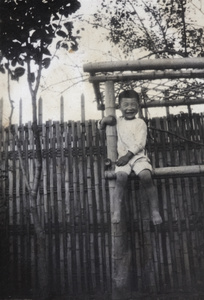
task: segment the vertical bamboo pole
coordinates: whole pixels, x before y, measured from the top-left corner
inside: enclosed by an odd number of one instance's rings
[[[115,126],[108,126],[106,127],[107,147],[107,152],[108,158],[109,158],[114,162],[116,161],[117,157],[117,141],[116,130]],[[115,116],[115,108],[114,89],[114,83],[110,81],[107,81],[105,85],[105,112],[106,116],[111,115]],[[110,182],[109,185],[113,190],[114,188],[115,184],[113,181],[112,186]]]
[[[2,146],[3,138],[3,100],[1,97],[0,102],[0,175],[1,175],[0,179],[4,177],[2,176],[6,174],[3,172],[1,172],[5,170],[4,165],[4,163],[2,159],[3,145]],[[3,206],[4,201],[3,192],[3,180],[0,180],[0,208],[4,207]],[[0,210],[0,219],[1,217],[1,208]]]
[[[68,224],[70,224],[70,230],[67,231],[67,246],[66,244],[67,250],[67,273],[68,279],[67,283],[68,287],[68,291],[73,294],[73,284],[74,286],[72,274],[73,273],[72,256],[72,233],[74,229],[73,220],[72,208],[73,198],[73,181],[72,177],[73,171],[73,165],[72,148],[73,150],[72,143],[72,137],[71,122],[69,122],[66,127],[65,142],[65,148],[67,152],[65,164],[65,183],[66,215],[66,219]]]
[[[22,99],[20,99],[19,106],[19,123],[21,127],[22,124]]]
[[[81,120],[83,124],[85,121],[85,99],[84,94],[81,94]]]
[[[2,159],[3,145],[3,98],[1,98],[0,101],[0,173],[1,177],[0,178],[3,178],[3,174],[4,175],[6,174],[3,172],[1,172],[5,170],[4,166],[3,168],[4,163]],[[0,208],[3,207],[3,201],[4,203],[3,196],[3,180],[0,180]],[[1,214],[1,210],[0,212]],[[4,160],[5,162],[5,159]]]
[[[86,153],[86,176],[87,196],[87,203],[86,201],[87,208],[87,212],[86,233],[86,242],[87,248],[86,246],[87,252],[86,251],[87,256],[87,260],[90,262],[87,266],[87,272],[89,280],[88,281],[88,287],[90,292],[94,291],[93,290],[93,278],[92,274],[94,273],[94,267],[92,262],[94,258],[92,249],[93,231],[89,230],[91,229],[91,225],[93,229],[93,207],[92,202],[93,204],[92,189],[92,184],[91,179],[92,181],[91,170],[91,160],[92,152],[90,136],[89,129],[89,121],[85,121],[85,127],[86,143],[85,145],[87,149],[90,149],[91,151],[88,156],[88,153]]]
[[[102,196],[102,201],[101,206],[103,207],[104,225],[107,224],[109,225],[110,219],[110,210],[109,199],[107,196],[108,192],[106,188],[106,183],[105,174],[104,169],[105,171],[105,161],[106,153],[107,149],[105,143],[105,132],[103,131],[99,131],[99,138],[100,142],[99,147],[102,151],[101,159],[100,166],[101,164],[100,172],[102,188],[102,193],[101,198]],[[105,258],[104,256],[105,262],[105,266],[106,270],[105,272],[106,280],[104,281],[106,285],[106,290],[107,290],[109,294],[111,290],[111,276],[110,272],[111,268],[111,257],[110,253],[111,249],[110,244],[111,246],[111,238],[110,240],[111,235],[110,234],[111,226],[108,226],[108,231],[107,229],[106,231],[104,227],[105,250]]]
[[[0,126],[2,126],[3,112],[3,98],[1,98],[0,101]]]
[[[127,236],[126,223],[122,214],[121,219],[119,223],[113,223],[111,217],[111,232],[112,254],[112,300],[120,299],[124,300],[127,296],[128,292],[128,285],[129,257],[127,241]],[[107,142],[107,153],[108,157],[111,161],[115,162],[117,158],[117,143],[116,130],[115,126],[107,126],[106,130]],[[108,80],[105,85],[105,110],[106,116],[111,115],[115,115],[115,108],[114,87],[114,83]],[[109,180],[110,206],[112,216],[115,208],[121,210],[123,209],[120,206],[113,201],[113,195],[115,184],[114,180]]]
[[[61,96],[60,101],[60,122],[63,123],[64,123],[64,100],[63,96]]]
[[[64,262],[63,241],[63,231],[64,227],[63,220],[63,198],[62,193],[63,179],[63,146],[61,134],[61,128],[59,122],[57,122],[56,125],[56,133],[57,149],[57,153],[60,153],[60,155],[56,157],[56,180],[57,184],[56,191],[57,199],[55,208],[57,212],[58,232],[56,236],[56,240],[58,241],[56,247],[57,247],[58,255],[59,280],[60,284],[60,289],[63,294],[64,290],[64,286],[65,284],[63,276],[64,272]],[[62,231],[59,229],[62,228]]]

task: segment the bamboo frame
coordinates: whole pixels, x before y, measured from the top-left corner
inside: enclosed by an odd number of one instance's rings
[[[197,58],[185,58],[163,59],[154,59],[140,60],[126,61],[112,62],[114,61],[109,62],[89,63],[84,65],[84,72],[94,73],[99,72],[104,72],[125,71],[129,71],[152,70],[157,70],[174,69],[174,70],[178,69],[189,68],[196,68],[200,69],[204,68],[204,58],[199,57]]]
[[[152,174],[154,177],[172,176],[179,176],[183,175],[188,176],[202,174],[204,173],[204,165],[193,165],[191,166],[187,166],[169,167],[165,167],[155,168],[152,173]],[[105,171],[105,178],[108,179],[115,179],[116,177],[116,175],[114,171]],[[131,175],[132,177],[132,174]]]
[[[45,226],[46,242],[46,251],[48,256],[51,291],[57,295],[65,295],[74,298],[81,294],[88,300],[88,294],[92,296],[95,291],[104,293],[104,299],[109,297],[111,290],[111,240],[110,195],[107,187],[109,182],[114,188],[114,180],[105,180],[104,163],[106,156],[106,145],[105,132],[97,130],[96,121],[86,121],[86,125],[80,121],[76,122],[62,123],[50,121],[38,126],[42,128],[43,168],[38,204],[39,213]],[[145,287],[146,297],[151,297],[153,291],[157,291],[163,294],[180,289],[190,293],[195,287],[195,282],[202,282],[204,263],[202,251],[204,224],[203,211],[204,179],[203,172],[204,156],[202,147],[204,134],[204,116],[199,114],[183,114],[148,120],[148,128],[154,127],[162,131],[151,130],[153,139],[148,139],[147,148],[155,171],[166,170],[163,174],[153,174],[155,183],[158,189],[161,213],[164,221],[161,227],[154,228],[148,218],[144,219],[143,206],[144,199],[139,190],[139,182],[135,176],[131,176],[128,186],[128,197],[126,203],[128,207],[128,234],[132,255],[131,265],[134,285],[132,285],[133,291],[142,295],[144,291],[143,271],[145,256],[144,247],[151,247],[153,253],[147,252],[149,259],[152,260],[149,270],[150,280]],[[8,218],[5,226],[7,238],[2,248],[6,252],[5,265],[8,261],[5,280],[7,285],[2,288],[10,294],[12,290],[17,298],[23,293],[30,296],[30,288],[34,289],[37,285],[37,242],[34,235],[32,221],[29,216],[29,200],[24,179],[18,170],[19,164],[16,148],[13,138],[6,129],[2,128],[2,151],[1,155],[3,167],[9,175],[9,179],[2,182],[4,192],[3,196],[8,200]],[[33,163],[36,153],[30,122],[28,125],[16,127],[21,143],[26,172],[29,173],[33,168]],[[168,135],[161,130],[176,131],[179,136],[195,143],[187,143],[173,135]],[[178,165],[186,169],[184,174],[180,167],[166,167]],[[14,282],[17,277],[19,282]],[[4,255],[1,261],[4,263]],[[173,172],[175,168],[177,173]]]
[[[185,99],[170,100],[172,101],[166,100],[158,100],[150,102],[142,103],[140,105],[141,108],[148,108],[165,107],[181,106],[188,105],[193,105],[204,104],[204,98],[195,98],[197,99],[183,98]],[[98,110],[104,110],[105,106],[103,105],[98,105]],[[116,103],[116,108],[117,110],[118,106]]]
[[[142,60],[125,61],[115,62],[109,62],[89,63],[84,65],[84,71],[90,73],[89,82],[93,83],[94,90],[97,100],[98,106],[98,110],[103,110],[104,106],[101,99],[100,88],[100,83],[110,81],[115,83],[115,82],[135,80],[151,80],[164,79],[193,78],[204,78],[204,58],[199,57],[197,58],[188,58],[166,59],[160,59],[150,60],[152,59]],[[204,104],[204,99],[187,100],[185,99],[183,100],[171,101],[163,103],[155,103],[142,104],[142,106],[146,108],[151,107],[166,106],[164,107],[184,105],[199,104]],[[124,72],[131,71],[131,73],[116,74],[115,72]],[[107,73],[108,72],[113,72],[112,74],[100,74],[103,73]],[[150,70],[155,70],[152,72],[147,72]]]
[[[204,104],[204,100],[203,98],[199,98],[195,99],[183,98],[185,99],[170,100],[172,101],[166,100],[149,102],[145,103],[141,103],[141,108],[148,108],[163,107],[178,106],[189,105]]]
[[[100,75],[90,76],[89,81],[91,83],[101,82],[110,81],[117,82],[121,81],[138,80],[147,80],[168,79],[189,78],[204,78],[204,70],[175,70],[176,71],[168,70],[164,70],[166,71],[143,72],[139,72],[135,74],[132,73],[128,74],[122,74],[104,75]]]
[[[114,191],[115,187],[115,182],[108,180],[110,199],[111,221],[111,246],[112,268],[111,272],[112,282],[112,300],[119,299],[124,299],[124,297],[129,291],[128,283],[129,273],[130,254],[128,250],[128,244],[126,222],[125,217],[123,213],[123,203],[115,203],[113,196]],[[117,143],[116,126],[106,126],[107,150],[107,154],[109,159],[115,161],[117,157]],[[105,83],[105,98],[106,116],[111,115],[115,115],[115,104],[114,87],[114,83],[110,81]],[[121,220],[117,223],[113,223],[112,218],[113,214],[117,209],[120,215],[121,213]]]

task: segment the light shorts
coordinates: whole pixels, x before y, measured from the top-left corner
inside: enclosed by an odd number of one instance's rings
[[[135,160],[134,161],[134,156],[126,165],[122,166],[116,166],[115,169],[115,173],[120,172],[124,172],[128,174],[128,176],[131,172],[133,170],[137,176],[142,170],[148,169],[151,173],[152,171],[152,165],[151,165],[149,160],[148,157],[142,157]]]

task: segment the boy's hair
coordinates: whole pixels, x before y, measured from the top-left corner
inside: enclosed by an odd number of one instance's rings
[[[122,98],[136,98],[136,99],[139,105],[139,95],[136,91],[132,90],[126,90],[122,92],[119,94],[118,101],[120,106]]]

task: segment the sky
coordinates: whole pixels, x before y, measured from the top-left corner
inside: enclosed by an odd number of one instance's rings
[[[44,71],[41,83],[42,88],[38,96],[42,98],[43,104],[43,120],[59,120],[60,116],[60,100],[62,95],[64,99],[65,111],[65,119],[74,120],[80,120],[81,116],[81,94],[83,93],[85,97],[85,102],[86,118],[99,118],[101,114],[97,112],[96,105],[94,102],[95,98],[91,84],[82,82],[83,70],[83,64],[90,61],[97,61],[101,56],[100,46],[98,48],[98,42],[97,35],[93,37],[91,30],[91,26],[86,25],[85,31],[80,31],[83,35],[79,45],[79,50],[74,53],[70,53],[63,48],[58,51],[57,57],[53,59],[52,63],[48,69]],[[12,81],[11,84],[11,98],[14,102],[15,109],[13,116],[13,123],[18,123],[19,117],[19,102],[22,98],[23,108],[23,123],[30,121],[32,118],[30,95],[25,78],[20,78],[19,83]],[[1,93],[4,103],[4,110],[3,121],[5,126],[7,125],[10,112],[10,106],[8,100],[7,80],[6,76],[1,75]],[[98,1],[96,0],[89,1],[89,0],[82,1],[80,10],[77,11],[77,14],[84,14],[88,15],[96,12],[98,5]],[[84,27],[84,24],[79,24],[75,27],[80,26]],[[80,83],[71,87],[77,81]],[[78,78],[74,80],[71,78]]]
[[[101,118],[101,112],[97,110],[92,84],[87,81],[83,81],[85,75],[88,79],[88,75],[83,72],[83,64],[90,62],[108,61],[115,60],[120,60],[121,56],[120,50],[116,47],[111,48],[110,44],[105,38],[106,34],[106,30],[101,28],[96,30],[89,24],[85,24],[75,21],[74,25],[77,29],[86,28],[80,31],[81,38],[78,51],[71,53],[63,48],[58,51],[56,56],[53,60],[51,65],[43,74],[40,92],[38,96],[42,98],[43,106],[43,121],[51,120],[60,121],[60,100],[63,95],[65,108],[64,115],[65,120],[81,120],[81,95],[84,94],[85,100],[85,115],[86,119],[97,119]],[[23,108],[23,124],[32,120],[31,102],[26,80],[21,78],[19,82],[12,82],[11,89],[11,97],[14,102],[15,108],[13,118],[13,123],[18,123],[19,119],[19,102],[22,98]],[[4,107],[3,122],[6,127],[8,124],[8,119],[10,112],[10,106],[8,100],[8,93],[6,76],[0,75],[1,85],[1,96],[4,102]],[[82,14],[88,17],[96,12],[100,7],[100,0],[81,0],[81,8],[76,12],[76,16]],[[202,8],[202,4],[203,0],[192,0],[194,3],[195,10],[199,12],[195,7]],[[199,25],[203,24],[203,15],[198,15]],[[151,115],[153,116],[157,115],[157,111]]]

